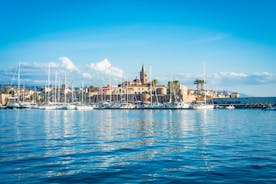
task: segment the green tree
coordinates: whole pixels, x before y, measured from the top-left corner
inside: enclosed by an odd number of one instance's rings
[[[198,93],[204,89],[204,84],[206,84],[206,82],[205,81],[200,79],[196,79],[194,82],[194,83],[196,86],[197,90],[197,94],[200,94]]]
[[[94,92],[98,91],[98,87],[92,86],[89,87],[89,92]]]
[[[157,86],[158,82],[157,78],[156,80],[155,78],[152,82],[153,87],[154,86]]]
[[[177,80],[173,81],[169,81],[168,83],[169,93],[171,94],[175,93],[173,94],[178,94],[180,89],[180,82]]]

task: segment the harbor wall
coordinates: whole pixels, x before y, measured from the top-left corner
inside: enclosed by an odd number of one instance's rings
[[[276,105],[276,97],[242,97],[240,98],[215,98],[212,100],[214,104],[223,106],[232,105],[233,105],[238,108],[262,108]]]

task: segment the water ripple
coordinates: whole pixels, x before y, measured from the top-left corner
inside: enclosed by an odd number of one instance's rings
[[[276,126],[275,122],[276,113],[265,116],[255,114],[266,113],[262,111],[247,110],[221,111],[217,110],[204,112],[198,111],[91,111],[87,112],[63,111],[14,111],[0,111],[0,169],[1,183],[139,183],[143,182],[150,183],[255,183],[274,183],[276,179]]]

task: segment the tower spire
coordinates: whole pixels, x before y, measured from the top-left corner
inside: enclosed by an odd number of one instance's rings
[[[142,66],[142,72],[145,72],[144,63]]]
[[[142,68],[142,69],[140,73],[140,80],[142,84],[146,84],[147,82],[147,76],[146,71],[143,63]]]

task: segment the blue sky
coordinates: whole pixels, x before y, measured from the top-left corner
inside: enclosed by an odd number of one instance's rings
[[[74,81],[75,85],[84,80],[87,85],[98,85],[105,84],[110,80],[114,85],[125,79],[131,79],[137,76],[142,64],[148,68],[152,66],[152,78],[157,78],[162,84],[171,79],[180,80],[183,85],[193,88],[193,80],[202,77],[203,65],[205,65],[207,75],[208,87],[217,90],[223,89],[236,91],[254,96],[275,96],[276,92],[276,2],[272,0],[238,0],[182,1],[170,0],[166,1],[134,0],[125,1],[85,0],[49,0],[45,1],[27,0],[0,0],[0,62],[0,83],[14,83],[17,64],[21,62],[22,82],[38,84],[47,80],[47,67],[51,62],[51,72],[52,76],[57,71],[59,76],[68,75],[69,80]]]

